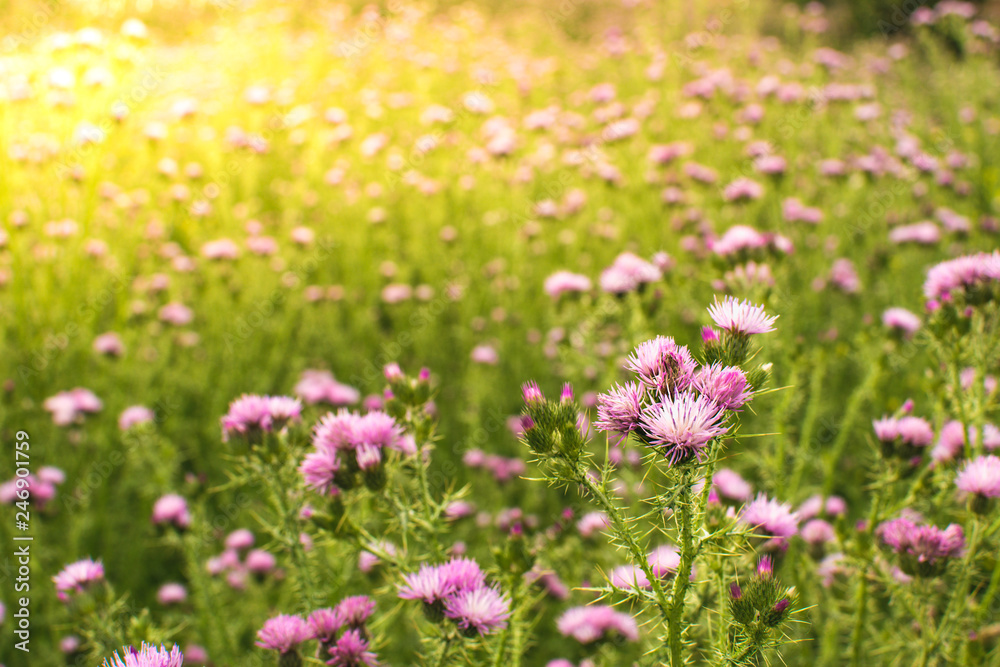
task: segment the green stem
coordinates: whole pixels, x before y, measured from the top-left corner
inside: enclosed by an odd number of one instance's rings
[[[672,667],[679,667],[684,664],[682,640],[682,625],[686,592],[690,582],[690,574],[696,551],[693,535],[692,496],[690,473],[686,470],[682,475],[679,494],[676,506],[679,515],[680,535],[680,562],[673,581],[668,619],[668,638],[670,649]],[[705,489],[711,487],[711,479],[706,479]]]
[[[990,582],[983,596],[979,602],[976,608],[975,616],[977,623],[981,623],[984,619],[1000,586],[1000,558],[997,558],[991,578]]]
[[[455,636],[449,634],[444,639],[439,657],[435,663],[436,667],[445,667],[447,658]]]
[[[864,536],[866,547],[859,560],[864,563],[858,570],[859,581],[854,623],[851,640],[851,667],[861,667],[861,653],[867,610],[868,591],[867,568],[871,547],[871,542],[877,521],[882,500],[881,494],[876,494],[872,502],[872,506],[870,510]]]
[[[426,445],[419,447],[417,454],[418,460],[416,461],[418,472],[418,478],[422,496],[422,505],[424,517],[429,531],[429,544],[437,560],[443,559],[443,550],[437,536],[435,517],[432,510],[433,504],[426,472],[427,465],[424,453]]]
[[[585,487],[606,513],[618,538],[625,543],[634,561],[639,565],[650,584],[656,598],[657,605],[664,619],[669,618],[670,611],[660,579],[654,575],[648,562],[647,555],[634,536],[627,522],[621,515],[618,508],[607,496],[604,492],[590,477],[581,465],[577,470],[576,481]]]
[[[928,656],[922,656],[922,665],[926,665],[926,658],[935,651],[940,644],[948,638],[956,621],[956,616],[961,605],[967,602],[967,593],[969,581],[972,575],[972,565],[978,545],[980,534],[980,523],[978,517],[973,516],[971,536],[966,547],[966,552],[962,560],[959,579],[957,584],[951,591],[951,597],[940,622],[931,636],[930,642],[925,644],[924,651]]]

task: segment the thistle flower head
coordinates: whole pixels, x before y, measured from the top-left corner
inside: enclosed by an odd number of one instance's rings
[[[339,621],[341,626],[346,626],[350,628],[358,628],[364,625],[375,609],[375,601],[366,595],[359,595],[345,598],[338,603],[334,611]]]
[[[313,630],[309,624],[299,616],[291,615],[279,615],[266,621],[257,634],[257,646],[265,649],[278,651],[283,654],[295,651],[300,644],[315,637]]]
[[[766,544],[770,547],[782,549],[786,547],[788,538],[794,535],[798,529],[798,517],[791,509],[790,505],[776,500],[767,498],[765,494],[759,494],[756,498],[744,507],[739,516],[740,522],[755,529],[755,533],[760,536],[773,538]]]
[[[57,591],[63,593],[70,591],[81,592],[87,587],[93,584],[104,580],[104,569],[100,559],[96,562],[88,558],[67,565],[53,578]]]
[[[481,586],[462,591],[445,601],[445,615],[456,622],[461,629],[469,633],[482,635],[489,634],[495,630],[504,628],[510,615],[510,598],[491,587]]]
[[[640,422],[642,433],[650,444],[659,448],[672,465],[676,465],[695,456],[699,456],[701,451],[710,440],[726,432],[726,428],[720,424],[724,416],[722,408],[705,396],[686,391],[672,396],[666,396],[662,403],[652,405],[643,412]]]
[[[685,390],[690,387],[693,380],[696,363],[687,347],[679,345],[670,337],[658,336],[653,339],[639,344],[628,359],[626,367],[635,373],[644,386],[661,394]]]
[[[522,385],[522,391],[523,399],[526,404],[530,404],[536,402],[545,401],[544,397],[538,385],[535,381],[528,381]]]
[[[986,498],[1000,497],[1000,458],[994,455],[979,457],[967,463],[956,477],[956,485],[962,491],[969,494]]]
[[[752,397],[753,391],[748,385],[746,374],[740,368],[733,366],[723,366],[717,363],[710,366],[701,367],[695,376],[693,385],[695,390],[707,397],[724,409],[734,411],[740,410]]]
[[[175,646],[169,651],[162,646],[158,647],[143,642],[138,650],[133,647],[124,647],[121,651],[122,655],[120,658],[117,652],[105,660],[102,667],[183,667],[184,657],[179,648]]]
[[[639,427],[642,416],[645,391],[638,383],[631,382],[624,385],[618,385],[606,393],[598,395],[598,419],[595,423],[597,429],[625,434],[634,431]]]
[[[769,317],[765,312],[763,306],[754,305],[747,301],[740,301],[730,296],[725,296],[721,303],[716,299],[713,305],[709,307],[708,311],[716,325],[734,335],[742,336],[765,333],[773,331],[777,316]]]
[[[350,629],[345,632],[329,650],[331,657],[326,664],[336,667],[374,667],[378,664],[376,655],[369,650],[369,643],[358,629]]]

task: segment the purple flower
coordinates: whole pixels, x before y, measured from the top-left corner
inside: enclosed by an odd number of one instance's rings
[[[456,622],[459,628],[471,634],[485,635],[502,628],[506,627],[506,620],[510,615],[510,598],[493,588],[482,586],[460,592],[445,601],[445,615]]]
[[[557,271],[548,277],[544,283],[544,290],[552,299],[558,299],[563,293],[586,292],[592,288],[592,281],[586,276],[566,271]]]
[[[337,631],[343,626],[342,620],[335,609],[331,608],[322,608],[312,612],[307,619],[307,622],[310,627],[313,637],[324,644],[332,644],[335,639]]]
[[[956,477],[956,484],[959,489],[966,493],[987,498],[994,498],[1000,496],[1000,458],[993,455],[979,457],[967,463]]]
[[[183,497],[177,494],[166,494],[157,500],[153,507],[152,518],[153,523],[157,524],[166,523],[171,523],[180,528],[187,528],[190,524],[190,516],[186,501]]]
[[[656,338],[639,344],[629,358],[626,367],[635,373],[644,386],[661,394],[688,389],[693,381],[696,363],[687,347],[677,345],[672,337],[657,336]]]
[[[557,621],[557,627],[560,633],[566,636],[571,637],[584,644],[588,644],[598,640],[608,635],[617,634],[630,641],[637,641],[639,636],[638,628],[634,619],[629,615],[615,611],[612,607],[604,605],[592,605],[572,608],[562,614]]]
[[[119,427],[121,431],[126,431],[136,425],[153,422],[155,416],[152,410],[144,406],[137,405],[126,408],[121,414],[119,418]]]
[[[777,316],[769,317],[765,312],[763,306],[754,305],[745,300],[741,302],[730,296],[725,296],[721,304],[716,297],[714,304],[709,307],[708,311],[716,325],[732,334],[741,336],[745,335],[766,333],[774,330],[774,326]]]
[[[755,529],[755,534],[772,538],[767,544],[768,547],[782,549],[787,546],[787,539],[795,534],[798,529],[798,517],[791,509],[790,505],[768,498],[763,494],[759,494],[756,498],[744,507],[739,516],[740,522]]]
[[[104,569],[101,562],[87,558],[67,565],[53,578],[57,591],[61,594],[59,598],[65,600],[65,592],[81,592],[91,585],[104,580]]]
[[[323,449],[308,453],[300,465],[299,471],[303,478],[307,487],[311,488],[324,495],[333,496],[339,494],[340,490],[334,483],[334,479],[340,468],[340,463],[335,451]]]
[[[299,382],[295,385],[293,392],[308,404],[313,404],[324,402],[337,406],[342,405],[350,405],[356,403],[360,400],[360,392],[353,387],[338,382],[329,371],[317,370],[304,370],[301,375]]]
[[[404,599],[419,600],[429,605],[443,601],[448,595],[454,592],[453,586],[446,581],[438,566],[424,565],[415,573],[404,575],[404,585],[399,587],[399,597]]]
[[[1000,250],[996,250],[992,253],[981,253],[961,257],[940,263],[929,270],[923,289],[925,297],[929,300],[946,301],[951,299],[954,292],[962,290],[968,291],[993,282],[1000,281]]]
[[[298,645],[315,637],[311,626],[301,617],[293,615],[280,615],[267,620],[257,634],[257,646],[265,649],[278,651],[283,654],[295,651]]]
[[[819,545],[835,541],[836,535],[833,526],[825,520],[819,519],[812,519],[805,524],[801,530],[801,535],[804,541],[810,544]]]
[[[716,471],[713,477],[712,481],[720,496],[737,501],[748,501],[753,495],[753,487],[737,473],[729,468],[723,468]]]
[[[369,650],[369,643],[356,628],[345,632],[330,649],[331,658],[326,664],[336,667],[359,667],[363,666],[374,667],[377,663],[377,656]]]
[[[664,397],[663,403],[652,405],[644,411],[641,421],[642,431],[650,445],[659,447],[666,458],[675,465],[691,457],[699,455],[702,448],[712,439],[726,432],[726,428],[719,424],[724,415],[723,410],[705,396],[686,391],[671,397]]]
[[[885,327],[901,332],[907,335],[913,334],[920,328],[922,321],[920,317],[908,310],[898,307],[894,307],[886,310],[882,316],[882,322]]]
[[[334,611],[335,611],[341,626],[346,626],[350,628],[359,628],[363,626],[374,610],[376,602],[366,595],[359,595],[345,598],[339,602]]]
[[[949,558],[961,557],[965,542],[962,527],[951,523],[944,531],[932,525],[919,525],[906,518],[901,517],[881,524],[876,531],[882,541],[900,556],[900,566],[905,574],[923,576],[932,576],[939,573]]]
[[[738,367],[715,364],[701,368],[696,375],[694,381],[694,387],[698,392],[707,397],[721,407],[727,410],[737,411],[752,397],[753,391],[748,386],[745,373]]]
[[[126,647],[120,650],[124,657],[119,657],[117,652],[103,662],[102,667],[182,667],[184,660],[184,656],[176,645],[169,651],[161,645],[159,648],[143,642],[139,650],[132,647]]]
[[[227,442],[232,433],[254,438],[262,432],[268,432],[282,428],[289,421],[299,421],[301,412],[301,404],[299,400],[283,396],[263,396],[245,394],[230,404],[228,413],[222,417],[223,440]]]
[[[639,384],[632,382],[624,385],[616,386],[607,393],[598,395],[598,420],[594,423],[598,429],[626,434],[638,429],[642,414],[645,391]]]

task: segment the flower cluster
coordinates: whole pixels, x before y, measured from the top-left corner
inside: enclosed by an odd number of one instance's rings
[[[44,409],[52,414],[53,423],[58,426],[67,426],[82,420],[86,414],[100,412],[104,406],[102,402],[92,391],[78,387],[69,391],[61,392],[46,399],[43,404]]]
[[[1000,284],[1000,250],[996,250],[991,253],[982,252],[977,254],[964,256],[940,263],[929,270],[923,289],[929,308],[933,310],[944,304],[960,300],[969,305],[976,305],[996,296],[996,291]]]
[[[466,636],[484,635],[505,627],[510,614],[510,599],[506,594],[486,584],[485,575],[475,561],[464,558],[456,558],[446,563],[434,566],[424,564],[418,572],[404,576],[404,585],[399,587],[399,598],[422,601],[428,618],[438,622],[445,617],[452,620]]]
[[[752,638],[757,634],[752,629],[756,626],[770,629],[778,626],[789,616],[795,596],[794,589],[782,587],[773,575],[773,564],[769,557],[764,556],[760,561],[754,574],[747,583],[742,586],[735,582],[730,585],[730,594],[729,605],[733,620]]]
[[[228,413],[221,420],[224,442],[228,442],[230,437],[235,434],[242,436],[251,442],[257,442],[263,433],[281,430],[288,422],[299,422],[301,415],[301,402],[297,399],[285,396],[265,396],[245,394],[230,404]]]
[[[269,650],[278,651],[281,655],[280,665],[301,665],[298,648],[301,644],[314,639],[319,642],[319,656],[331,656],[325,663],[334,667],[374,667],[377,663],[377,657],[370,649],[366,622],[374,610],[375,604],[368,596],[361,595],[345,598],[333,608],[324,608],[312,612],[307,619],[294,615],[279,615],[268,620],[258,632],[257,646]]]
[[[727,431],[727,413],[738,411],[752,398],[755,386],[764,380],[766,369],[751,377],[736,365],[724,365],[717,360],[699,367],[689,349],[669,337],[660,336],[638,345],[627,361],[626,368],[635,374],[636,380],[616,387],[598,397],[598,428],[621,435],[634,434],[646,444],[661,452],[673,466],[698,458],[707,444]],[[745,338],[749,335],[771,331],[775,318],[766,316],[762,308],[727,297],[722,303],[716,302],[709,312],[729,338],[728,347],[746,349]],[[711,329],[712,336],[706,338],[706,354],[713,345],[723,345]]]
[[[357,486],[357,474],[361,472],[365,485],[376,490],[385,484],[384,465],[385,450],[394,450],[406,455],[416,454],[416,446],[414,440],[394,418],[384,412],[376,410],[363,415],[342,409],[337,413],[327,413],[315,426],[312,441],[315,450],[307,454],[299,468],[307,486],[325,495],[333,496]]]
[[[899,556],[899,564],[903,572],[909,575],[927,577],[940,575],[947,563],[948,559],[961,556],[965,545],[964,534],[961,525],[951,524],[943,530],[935,526],[917,524],[905,517],[900,517],[881,524],[876,531],[883,543]]]

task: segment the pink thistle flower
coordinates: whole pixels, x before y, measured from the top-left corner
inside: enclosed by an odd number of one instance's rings
[[[566,271],[558,271],[547,277],[544,283],[544,291],[553,299],[557,299],[562,295],[566,293],[571,293],[588,292],[592,287],[592,281],[586,276]]]
[[[885,327],[899,331],[907,335],[913,334],[920,328],[922,321],[920,317],[908,310],[898,307],[894,307],[886,310],[882,316],[882,322]]]
[[[56,575],[52,579],[55,584],[57,592],[61,594],[60,599],[66,600],[66,592],[81,592],[92,585],[103,581],[105,572],[101,562],[87,558],[67,565]]]
[[[651,406],[644,411],[641,420],[641,431],[650,444],[660,448],[665,457],[674,465],[678,464],[694,455],[698,456],[703,447],[712,439],[725,433],[727,429],[719,424],[724,416],[723,409],[706,397],[685,390],[671,397],[665,397],[662,403]]]
[[[249,530],[244,528],[232,531],[226,538],[225,543],[226,549],[237,551],[248,549],[253,546],[255,539],[254,534]]]
[[[730,296],[725,296],[721,304],[716,297],[714,304],[709,307],[708,311],[716,325],[734,335],[743,336],[770,332],[774,330],[774,324],[778,316],[768,317],[764,310],[763,306],[754,305],[747,301],[740,301]]]
[[[753,489],[751,485],[736,472],[727,468],[723,468],[716,471],[713,477],[712,481],[720,496],[737,501],[749,501],[753,494]]]
[[[138,650],[132,647],[126,647],[121,650],[122,656],[120,657],[117,652],[105,660],[102,667],[183,667],[184,657],[179,648],[175,646],[169,651],[161,645],[159,648],[143,642]]]
[[[419,600],[429,605],[443,602],[454,590],[453,586],[447,581],[438,567],[423,564],[417,573],[404,575],[404,585],[400,586],[398,596],[403,599]]]
[[[750,400],[753,394],[752,388],[748,386],[745,373],[738,367],[715,364],[700,369],[695,376],[693,385],[694,389],[714,402],[725,410],[737,411]]]
[[[455,621],[460,629],[471,635],[485,635],[506,627],[506,621],[510,615],[510,600],[508,596],[491,587],[481,586],[477,588],[462,591],[445,601],[445,616]]]
[[[167,583],[160,587],[157,593],[157,600],[162,605],[169,605],[183,603],[187,598],[187,591],[185,587],[178,583]]]
[[[248,571],[258,574],[264,574],[273,570],[277,563],[275,556],[268,552],[261,549],[254,549],[247,554],[245,562],[245,566]]]
[[[323,495],[334,496],[339,494],[340,490],[336,485],[334,480],[341,466],[335,450],[324,448],[308,453],[299,467],[299,473],[303,476],[306,486],[315,490]]]
[[[814,545],[821,545],[836,541],[836,535],[833,526],[828,522],[822,519],[811,519],[803,527],[800,534],[805,542]]]
[[[95,352],[109,356],[116,357],[121,356],[125,351],[125,347],[117,333],[109,332],[100,335],[95,338],[93,342],[93,348]]]
[[[300,379],[293,389],[293,393],[308,404],[327,403],[336,406],[356,404],[360,399],[360,392],[355,388],[337,381],[329,371],[317,370],[306,370],[301,373]]]
[[[993,455],[979,457],[967,463],[956,477],[956,484],[959,490],[969,494],[986,498],[1000,497],[1000,458]]]
[[[326,664],[336,667],[374,667],[378,664],[376,655],[369,650],[369,643],[358,629],[352,629],[345,632],[330,649],[331,658]]]
[[[367,620],[372,614],[375,608],[375,602],[369,597],[365,595],[358,595],[345,598],[339,602],[334,610],[341,625],[350,628],[359,628],[363,626]]]
[[[313,611],[307,619],[313,637],[323,644],[333,644],[337,633],[344,623],[333,608],[324,608]]]
[[[557,629],[565,636],[572,637],[583,644],[589,644],[610,635],[619,635],[628,641],[637,641],[639,637],[637,624],[631,616],[615,611],[612,607],[604,605],[581,606],[569,609],[561,615],[557,621]]]
[[[910,575],[930,576],[938,574],[948,559],[961,556],[965,545],[964,534],[960,525],[952,524],[943,530],[931,525],[918,525],[906,518],[901,517],[884,523],[879,526],[876,533],[884,543],[900,556],[900,564],[903,572]]]
[[[136,405],[125,409],[120,416],[118,422],[120,430],[125,431],[137,425],[154,422],[155,416],[153,411],[145,406]]]
[[[687,346],[677,345],[672,337],[657,336],[656,338],[639,344],[628,358],[626,367],[637,375],[644,386],[661,394],[688,389],[692,383],[696,364]]]
[[[152,520],[154,524],[171,523],[180,528],[187,528],[190,524],[191,518],[188,509],[186,501],[183,497],[177,494],[166,494],[157,500],[153,507]]]
[[[299,616],[291,615],[279,615],[266,621],[257,634],[257,646],[265,649],[278,651],[282,654],[294,652],[300,644],[314,638],[313,630],[308,623]]]
[[[577,523],[577,529],[583,538],[588,538],[596,532],[602,531],[610,526],[610,520],[604,512],[596,511],[585,514]]]
[[[759,494],[754,500],[745,506],[739,515],[739,522],[754,529],[755,533],[759,536],[772,538],[767,544],[767,548],[775,548],[782,549],[787,547],[787,540],[797,532],[799,519],[788,504],[767,498],[765,494]]]

